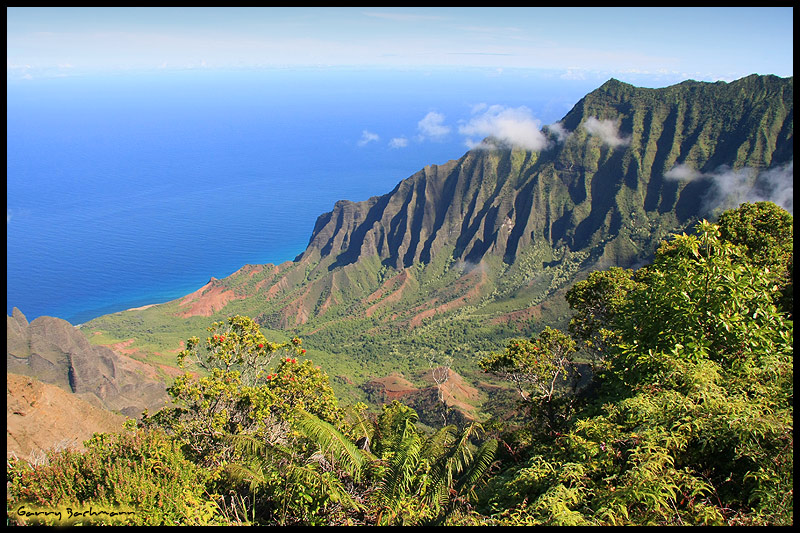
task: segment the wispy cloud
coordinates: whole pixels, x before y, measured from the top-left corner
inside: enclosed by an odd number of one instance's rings
[[[793,214],[793,160],[785,165],[761,171],[748,167],[733,169],[728,166],[721,166],[711,172],[700,172],[685,164],[676,165],[664,174],[665,178],[681,181],[710,180],[712,185],[705,199],[706,207],[709,211],[732,208],[737,206],[744,202],[771,201]]]
[[[751,194],[751,201],[766,200],[773,202],[787,210],[789,213],[793,213],[793,160],[786,165],[767,170],[761,173]]]
[[[418,122],[417,127],[419,134],[418,139],[421,140],[431,139],[436,140],[442,139],[450,133],[451,127],[444,125],[445,116],[442,114],[437,112],[431,111],[422,119]]]
[[[558,122],[546,126],[545,128],[556,137],[556,141],[560,143],[564,142],[571,132],[570,132],[564,127],[562,123]]]
[[[583,123],[583,127],[590,135],[599,137],[602,142],[612,147],[630,144],[630,137],[621,137],[619,133],[617,124],[613,121],[605,119],[601,120],[594,117],[590,117]]]
[[[491,137],[499,143],[529,150],[539,151],[548,147],[547,139],[540,129],[540,121],[534,118],[530,110],[526,107],[511,108],[498,105],[486,106],[475,106],[473,110],[474,116],[467,122],[459,126],[459,132],[467,137],[466,144],[470,149],[483,147],[483,138]],[[474,140],[477,135],[480,139]]]
[[[404,137],[394,137],[396,138],[392,138],[389,142],[389,146],[392,148],[403,148],[407,146],[408,146],[408,139]]]
[[[359,141],[357,142],[358,146],[365,146],[371,142],[375,142],[380,139],[379,135],[373,132],[367,130],[363,130],[362,135]]]
[[[694,169],[690,166],[686,164],[678,164],[669,169],[664,175],[665,178],[681,181],[691,181],[703,175],[700,172]]]

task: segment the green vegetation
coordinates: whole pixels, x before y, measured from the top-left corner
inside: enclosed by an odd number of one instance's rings
[[[594,274],[571,289],[567,299],[578,307],[570,329],[599,352],[594,385],[581,394],[584,406],[567,429],[541,432],[539,425],[529,430],[534,436],[526,458],[492,480],[484,493],[487,503],[483,510],[505,524],[606,524],[674,525],[689,524],[790,525],[793,520],[793,405],[793,326],[786,316],[792,309],[778,309],[774,303],[782,287],[782,273],[791,259],[770,244],[760,257],[778,255],[771,269],[752,257],[747,247],[722,238],[720,226],[703,221],[692,235],[678,235],[660,248],[653,263],[634,272],[617,269]],[[789,223],[779,228],[776,243],[792,238],[791,219],[772,204],[758,203],[727,214],[728,234],[750,233],[754,224],[779,217]],[[544,372],[555,359],[552,355],[537,363]]]
[[[49,452],[46,463],[33,467],[16,459],[7,462],[8,491],[7,506],[9,523],[43,523],[49,525],[114,524],[158,525],[162,524],[193,525],[219,522],[217,506],[208,495],[206,487],[210,480],[208,471],[187,460],[178,441],[158,430],[133,429],[124,434],[99,434],[85,444],[87,450],[82,453],[73,451]]]
[[[171,367],[186,338],[201,336],[208,323],[235,315],[252,316],[266,336],[278,343],[300,336],[310,356],[329,373],[335,394],[350,403],[368,400],[364,385],[396,371],[420,387],[431,360],[452,362],[452,368],[478,388],[487,380],[477,369],[478,359],[504,345],[509,337],[537,335],[545,326],[566,329],[573,312],[564,297],[567,289],[593,272],[615,267],[628,268],[651,261],[661,239],[692,227],[700,218],[717,219],[718,190],[710,177],[722,169],[757,173],[787,165],[793,158],[793,79],[754,75],[729,83],[687,82],[660,89],[637,88],[613,79],[583,98],[560,122],[570,135],[559,140],[552,131],[550,148],[537,152],[506,148],[472,150],[459,159],[440,165],[431,165],[402,181],[392,192],[360,202],[337,202],[332,211],[319,217],[306,250],[296,261],[279,265],[247,265],[227,278],[213,281],[206,295],[193,295],[200,305],[195,310],[190,298],[101,317],[81,326],[91,343],[125,343],[133,358]],[[610,120],[628,144],[607,144],[587,129],[590,120]],[[700,177],[689,181],[668,178],[677,164]],[[765,221],[753,236],[736,236],[756,246],[755,235],[766,235],[776,220]],[[791,298],[791,264],[781,298]],[[748,184],[770,190],[770,182]],[[575,357],[586,358],[584,348]]]
[[[385,195],[362,202],[339,202],[318,220],[306,251],[293,263],[248,266],[179,301],[104,316],[81,326],[91,343],[121,343],[142,361],[174,366],[177,359],[187,372],[168,383],[174,405],[144,417],[138,428],[121,437],[98,437],[84,454],[52,454],[47,465],[9,464],[9,520],[19,504],[126,509],[157,505],[158,512],[122,516],[133,524],[604,525],[785,525],[793,522],[793,320],[793,218],[774,204],[759,202],[721,213],[712,176],[720,169],[763,171],[791,163],[793,156],[793,80],[751,75],[731,83],[687,82],[662,89],[641,89],[613,80],[583,98],[560,123],[571,134],[538,153],[500,147],[469,152],[457,161],[425,167]],[[440,392],[413,405],[372,403],[368,384],[395,372],[418,388],[430,386],[424,376],[441,367],[454,370],[480,392],[469,399],[475,418],[450,416]],[[586,127],[590,120],[611,120],[626,142],[608,144]],[[676,165],[700,177],[687,181],[668,178]],[[130,487],[114,488],[115,479],[134,479]],[[146,491],[162,494],[161,499],[143,500]],[[443,414],[458,425],[440,427]]]
[[[495,440],[476,441],[482,430],[476,423],[461,430],[448,425],[427,436],[416,427],[417,413],[398,402],[385,406],[380,416],[368,418],[363,404],[342,408],[329,385],[327,375],[306,358],[299,338],[283,343],[269,343],[251,318],[236,316],[210,326],[207,339],[191,338],[178,357],[181,366],[204,371],[181,375],[168,390],[175,404],[145,417],[130,432],[121,436],[98,435],[88,445],[85,454],[69,451],[51,455],[46,465],[35,467],[19,462],[9,462],[9,521],[27,522],[18,510],[54,511],[40,519],[49,525],[62,523],[52,513],[93,509],[100,515],[80,515],[69,523],[112,523],[108,515],[114,512],[116,524],[273,524],[284,525],[445,523],[469,519],[467,502],[492,463],[496,446]]]
[[[189,371],[169,387],[174,405],[147,416],[123,435],[98,435],[87,443],[87,451],[51,453],[45,465],[8,462],[8,522],[61,523],[54,511],[73,514],[72,523],[112,523],[132,524],[367,525],[787,525],[793,524],[793,325],[791,315],[792,216],[764,201],[723,213],[718,224],[700,221],[691,234],[677,234],[661,245],[651,263],[636,270],[613,268],[595,272],[571,287],[565,296],[574,311],[567,334],[551,326],[530,337],[509,340],[504,350],[480,357],[479,367],[517,389],[521,398],[515,416],[424,430],[415,410],[395,400],[371,414],[364,404],[341,405],[324,371],[310,362],[299,338],[269,343],[254,320],[238,315],[212,324],[205,339],[190,338],[178,358]],[[52,513],[22,517],[19,509]]]

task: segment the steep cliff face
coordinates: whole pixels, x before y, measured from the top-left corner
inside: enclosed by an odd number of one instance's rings
[[[163,382],[159,380],[153,368],[146,364],[121,355],[106,347],[91,345],[83,334],[66,321],[51,317],[39,317],[30,323],[18,309],[14,308],[12,316],[7,317],[7,372],[31,377],[45,383],[54,385],[97,407],[119,412],[127,416],[137,417],[145,408],[153,409],[162,407],[168,399]]]
[[[360,202],[341,201],[318,219],[306,250],[293,261],[278,265],[247,265],[227,278],[215,281],[195,295],[156,307],[125,321],[98,319],[84,326],[85,331],[108,331],[118,338],[137,337],[130,324],[140,323],[143,329],[159,318],[168,323],[196,316],[208,317],[204,325],[232,314],[249,314],[265,327],[290,331],[330,357],[327,363],[361,369],[408,370],[397,362],[432,353],[465,359],[514,335],[528,335],[545,323],[564,326],[568,311],[562,293],[580,276],[594,269],[647,262],[663,237],[686,229],[700,218],[709,218],[729,200],[747,200],[749,194],[769,195],[777,172],[793,169],[793,78],[751,76],[729,83],[686,82],[662,89],[638,88],[612,79],[582,99],[560,122],[543,129],[547,147],[537,152],[518,149],[491,138],[459,159],[440,165],[430,165],[404,180],[388,193]]]
[[[308,248],[298,259],[323,260],[329,270],[355,263],[363,257],[376,256],[386,265],[399,270],[417,263],[427,263],[444,248],[456,258],[476,264],[489,253],[513,264],[519,251],[532,244],[583,250],[624,233],[640,234],[649,245],[648,232],[653,226],[674,229],[709,213],[708,196],[712,183],[709,179],[685,181],[670,178],[670,169],[689,168],[701,176],[724,166],[734,169],[750,168],[757,171],[792,161],[793,124],[793,81],[772,76],[752,76],[730,83],[687,82],[664,89],[637,88],[612,79],[580,101],[557,126],[549,128],[550,147],[540,153],[490,147],[471,151],[460,159],[441,166],[429,166],[405,180],[390,193],[358,203],[343,201],[317,220]],[[644,251],[641,245],[616,258],[629,261]]]

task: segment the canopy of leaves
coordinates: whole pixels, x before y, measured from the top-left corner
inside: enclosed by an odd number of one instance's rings
[[[679,235],[659,249],[653,263],[631,274],[618,270],[593,276],[570,292],[570,301],[578,310],[572,330],[585,338],[601,337],[603,365],[597,377],[600,393],[569,430],[552,442],[540,439],[530,448],[528,459],[493,479],[486,491],[486,510],[506,524],[550,524],[661,525],[714,524],[785,525],[793,522],[793,325],[775,304],[782,273],[774,266],[786,258],[780,238],[757,239],[750,225],[751,206],[741,211],[724,215],[730,238],[732,226],[740,238],[723,239],[721,226],[702,221],[693,235]],[[784,214],[776,220],[792,223]],[[757,245],[765,248],[752,257]]]

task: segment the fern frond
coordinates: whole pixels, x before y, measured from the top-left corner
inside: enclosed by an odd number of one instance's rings
[[[464,489],[471,497],[473,488],[485,474],[493,463],[495,459],[498,446],[498,441],[494,439],[490,439],[483,443],[474,455],[472,462],[467,470],[459,479],[456,488],[457,493],[464,494]]]
[[[360,449],[346,437],[329,423],[307,412],[302,412],[301,418],[295,423],[295,427],[307,438],[316,444],[325,456],[330,457],[335,464],[345,470],[356,482],[360,481],[362,472],[365,465],[371,458],[365,451]]]
[[[365,437],[371,441],[374,437],[375,429],[374,422],[367,417],[361,412],[351,406],[345,408],[349,421],[348,428],[349,432],[357,437],[357,439]]]
[[[427,440],[423,457],[433,464],[437,462],[448,450],[455,439],[456,427],[451,425],[441,428]]]
[[[228,478],[235,483],[248,483],[251,491],[254,491],[267,482],[267,478],[259,464],[251,468],[239,463],[229,463],[224,467],[224,471]]]
[[[420,461],[420,453],[422,446],[422,440],[416,432],[404,432],[404,438],[398,442],[397,448],[388,459],[388,468],[383,478],[378,484],[378,493],[385,502],[391,502],[397,495],[407,495],[412,491]]]
[[[252,457],[259,457],[264,456],[270,453],[270,445],[263,440],[256,437],[250,434],[241,433],[239,434],[228,434],[224,435],[223,439],[234,446],[234,447],[241,455]]]

